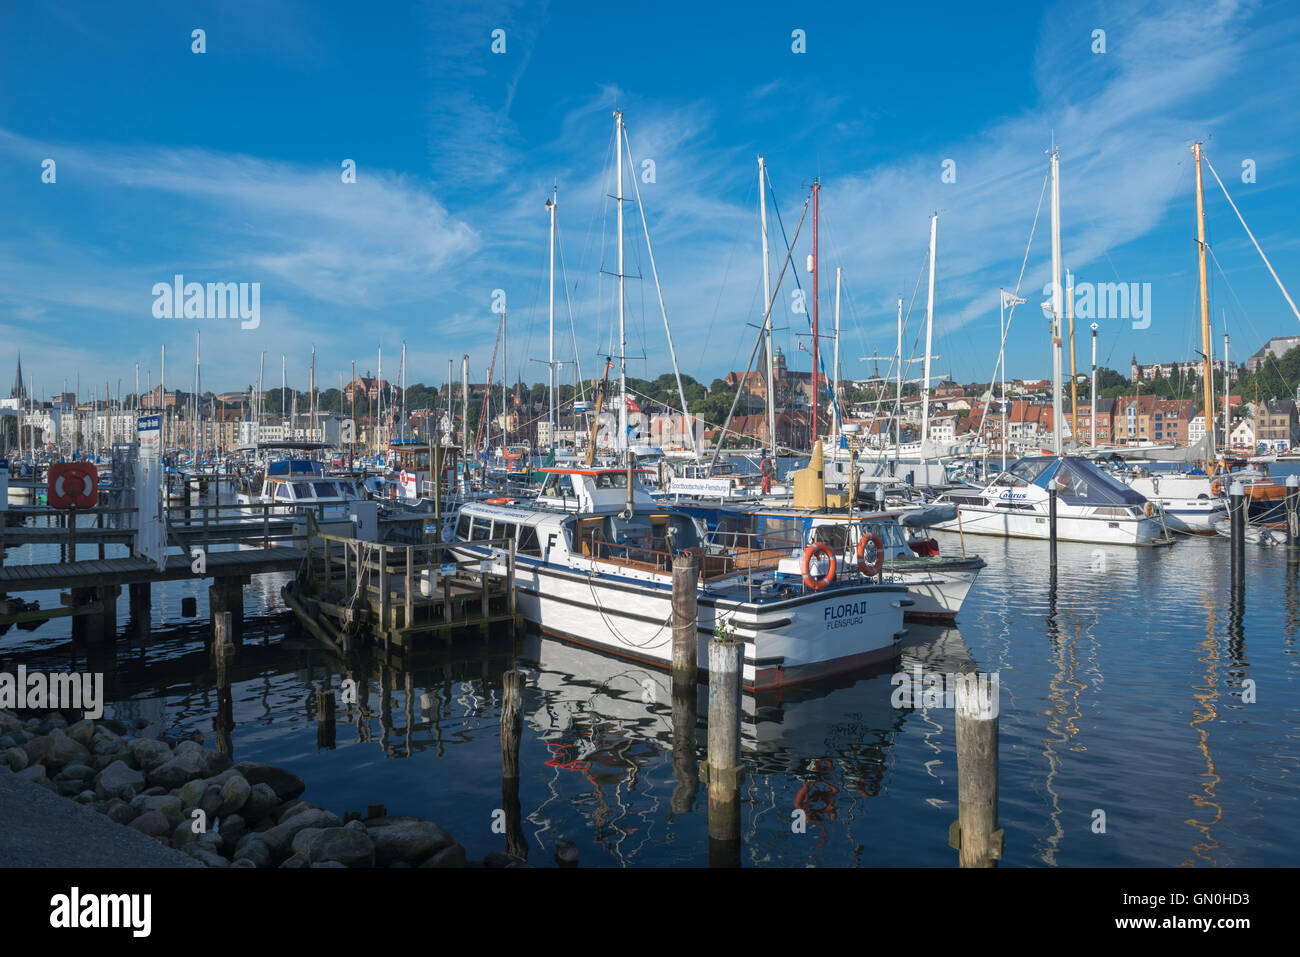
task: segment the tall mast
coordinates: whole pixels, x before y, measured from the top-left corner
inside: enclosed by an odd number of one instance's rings
[[[831,400],[831,410],[833,417],[834,438],[837,447],[840,430],[839,393],[840,355],[839,333],[840,329],[841,274],[842,269],[836,266],[835,318],[835,334],[833,352],[833,384]]]
[[[616,174],[618,290],[619,352],[620,378],[619,419],[619,434],[616,448],[626,448],[627,416],[626,358],[624,282],[623,202],[623,113],[617,110],[614,114],[616,122],[617,157]]]
[[[903,339],[903,298],[898,298],[897,303],[897,341],[896,350],[897,354],[896,371],[896,400],[894,413],[895,425],[895,463],[897,463],[901,441],[901,412],[902,382],[902,356],[901,352]]]
[[[264,392],[263,388],[264,378],[264,370],[265,350],[262,350],[259,362],[258,395],[257,394],[255,425],[253,431],[254,443],[260,442],[260,428],[264,398],[263,400]]]
[[[281,417],[282,423],[286,421],[288,410],[287,385],[286,356],[282,353],[282,376],[281,399]],[[289,429],[292,430],[292,422]]]
[[[1005,313],[1007,298],[1005,289],[1000,289],[1000,315],[1001,345],[999,359],[999,363],[1001,375],[1001,385],[1000,402],[1002,423],[1001,434],[1002,460],[1002,471],[1006,472],[1007,434],[1007,396],[1005,362],[1005,350],[1006,336]]]
[[[375,421],[375,428],[376,452],[380,451],[379,437],[383,414],[383,410],[382,363],[382,345],[378,345],[377,350],[377,356],[378,368],[376,380],[376,391],[377,397]]]
[[[1096,374],[1097,364],[1096,360],[1097,350],[1097,338],[1098,324],[1094,321],[1091,325],[1092,337],[1092,361],[1090,394],[1091,398],[1091,409],[1090,413],[1091,425],[1091,447],[1096,448]]]
[[[1078,412],[1075,355],[1074,322],[1074,282],[1072,274],[1067,270],[1066,275],[1066,284],[1068,327],[1070,342],[1070,365],[1072,410],[1071,427],[1071,434],[1074,441],[1078,445]]]
[[[558,190],[557,186],[553,186],[553,196],[545,203],[549,211],[550,231],[549,258],[549,333],[548,366],[549,408],[548,412],[550,431],[550,448],[555,449],[557,424],[555,405],[555,367],[554,344],[555,292],[555,237]]]
[[[162,407],[162,414],[160,430],[160,439],[161,453],[165,460],[167,446],[166,441],[167,409],[165,399],[166,395],[165,384],[165,342],[161,347],[160,392],[160,403]],[[74,435],[75,433],[75,419],[74,421]]]
[[[462,358],[462,458],[467,464],[469,455],[468,446],[468,364],[469,356],[465,354]]]
[[[1224,363],[1225,369],[1224,400],[1223,404],[1225,419],[1223,432],[1225,439],[1224,446],[1226,455],[1228,443],[1228,436],[1230,432],[1230,374],[1229,353],[1229,336],[1226,330],[1226,321],[1223,339],[1224,345]]]
[[[315,348],[313,342],[312,346],[310,371],[309,378],[309,417],[308,440],[314,441],[316,421],[316,390],[314,377],[315,359]]]
[[[196,330],[196,364],[195,381],[196,385],[195,404],[196,413],[195,420],[198,433],[198,444],[199,460],[195,466],[200,466],[202,457],[203,447],[201,396],[200,336],[200,332]]]
[[[819,180],[814,180],[812,187],[813,205],[813,247],[812,262],[813,286],[812,360],[812,410],[810,447],[816,444],[819,432],[818,424],[819,372],[819,313],[818,309],[819,297],[819,197],[820,185]]]
[[[763,273],[763,301],[767,366],[766,372],[767,388],[768,443],[774,456],[778,454],[776,438],[772,324],[770,312],[771,302],[769,249],[766,206],[765,161],[763,156],[758,156],[759,180],[760,216],[762,239]]]
[[[935,279],[937,242],[937,213],[932,214],[929,251],[929,267],[926,324],[926,348],[924,362],[922,397],[922,420],[921,455],[924,460],[926,454],[925,445],[928,439],[928,416],[930,392],[931,358]]]
[[[1054,146],[1050,158],[1052,239],[1051,244],[1052,271],[1051,280],[1051,337],[1053,368],[1053,414],[1054,448],[1056,455],[1061,455],[1063,450],[1062,437],[1062,315],[1060,214],[1059,191],[1059,154]]]
[[[1199,284],[1202,340],[1204,402],[1207,444],[1212,453],[1216,446],[1213,418],[1211,346],[1208,297],[1205,227],[1201,168],[1202,144],[1197,141],[1194,145]]]

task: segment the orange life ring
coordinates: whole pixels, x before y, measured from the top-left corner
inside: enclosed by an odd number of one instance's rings
[[[516,504],[516,498],[502,497],[492,498],[485,500],[490,504]]]
[[[1211,488],[1213,496],[1220,496],[1222,493],[1222,486],[1221,482],[1216,480],[1212,484]]]
[[[48,472],[47,503],[50,507],[62,509],[77,509],[94,507],[98,500],[98,474],[95,464],[82,462],[51,463]]]
[[[804,585],[813,590],[820,590],[834,581],[836,570],[836,558],[830,547],[825,542],[814,542],[807,547],[803,554],[801,570]],[[819,553],[824,554],[830,563],[828,569],[823,578],[817,579],[813,578],[809,572],[810,564],[813,556]]]
[[[860,536],[856,552],[858,569],[861,574],[879,577],[882,571],[884,558],[883,543],[879,536],[875,533]],[[864,562],[865,547],[868,542],[874,543],[876,551],[876,558],[874,566]]]

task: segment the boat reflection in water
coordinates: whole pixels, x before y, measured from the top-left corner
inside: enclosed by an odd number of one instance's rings
[[[523,639],[517,663],[528,675],[524,694],[525,734],[544,744],[548,797],[522,816],[533,826],[534,847],[546,848],[553,837],[551,811],[570,821],[575,810],[585,817],[592,839],[620,863],[633,864],[642,851],[661,864],[667,850],[681,864],[703,864],[707,841],[706,787],[698,768],[707,755],[707,683],[702,681],[693,694],[675,698],[670,674],[531,633]],[[746,777],[741,787],[742,843],[747,864],[858,863],[871,840],[861,801],[883,795],[894,763],[889,752],[913,708],[894,708],[895,672],[953,673],[973,670],[973,663],[957,628],[920,625],[911,629],[896,663],[780,691],[741,694],[741,745]],[[930,718],[921,730],[933,757],[952,751],[952,721]],[[782,830],[788,835],[794,810],[803,811],[808,837],[777,855],[765,832]],[[950,790],[955,791],[955,756]]]

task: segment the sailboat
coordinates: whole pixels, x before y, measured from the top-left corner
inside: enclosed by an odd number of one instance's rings
[[[1138,492],[1102,471],[1086,457],[1064,454],[1062,402],[1062,305],[1059,176],[1059,153],[1054,147],[1050,156],[1052,243],[1052,267],[1050,313],[1052,322],[1054,455],[1021,458],[982,488],[968,487],[943,493],[936,501],[958,506],[957,518],[934,526],[976,534],[1045,539],[1051,534],[1050,490],[1055,485],[1058,540],[1105,544],[1156,545],[1172,542],[1158,506],[1149,502]]]

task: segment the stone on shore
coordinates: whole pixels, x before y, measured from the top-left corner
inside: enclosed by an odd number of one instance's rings
[[[145,811],[127,825],[151,837],[161,838],[170,834],[172,830],[172,825],[164,814],[158,811]]]
[[[343,827],[335,827],[323,829],[311,843],[307,855],[314,867],[319,863],[335,863],[347,867],[373,867],[375,862],[375,847],[367,831]]]
[[[367,833],[375,845],[375,864],[381,867],[390,866],[400,861],[414,866],[453,844],[453,839],[434,823],[407,816],[389,816],[366,822]]]
[[[97,776],[95,788],[101,799],[118,798],[128,801],[133,798],[137,790],[145,788],[145,777],[140,772],[132,769],[120,760],[112,763]]]
[[[297,775],[278,767],[264,763],[243,761],[235,765],[235,769],[252,787],[261,784],[268,784],[275,793],[279,802],[289,801],[300,796],[306,789],[306,782]]]
[[[341,822],[337,816],[330,812],[311,807],[263,833],[263,838],[274,859],[282,859],[292,854],[292,843],[294,838],[300,831],[310,828],[333,827],[340,826]]]

